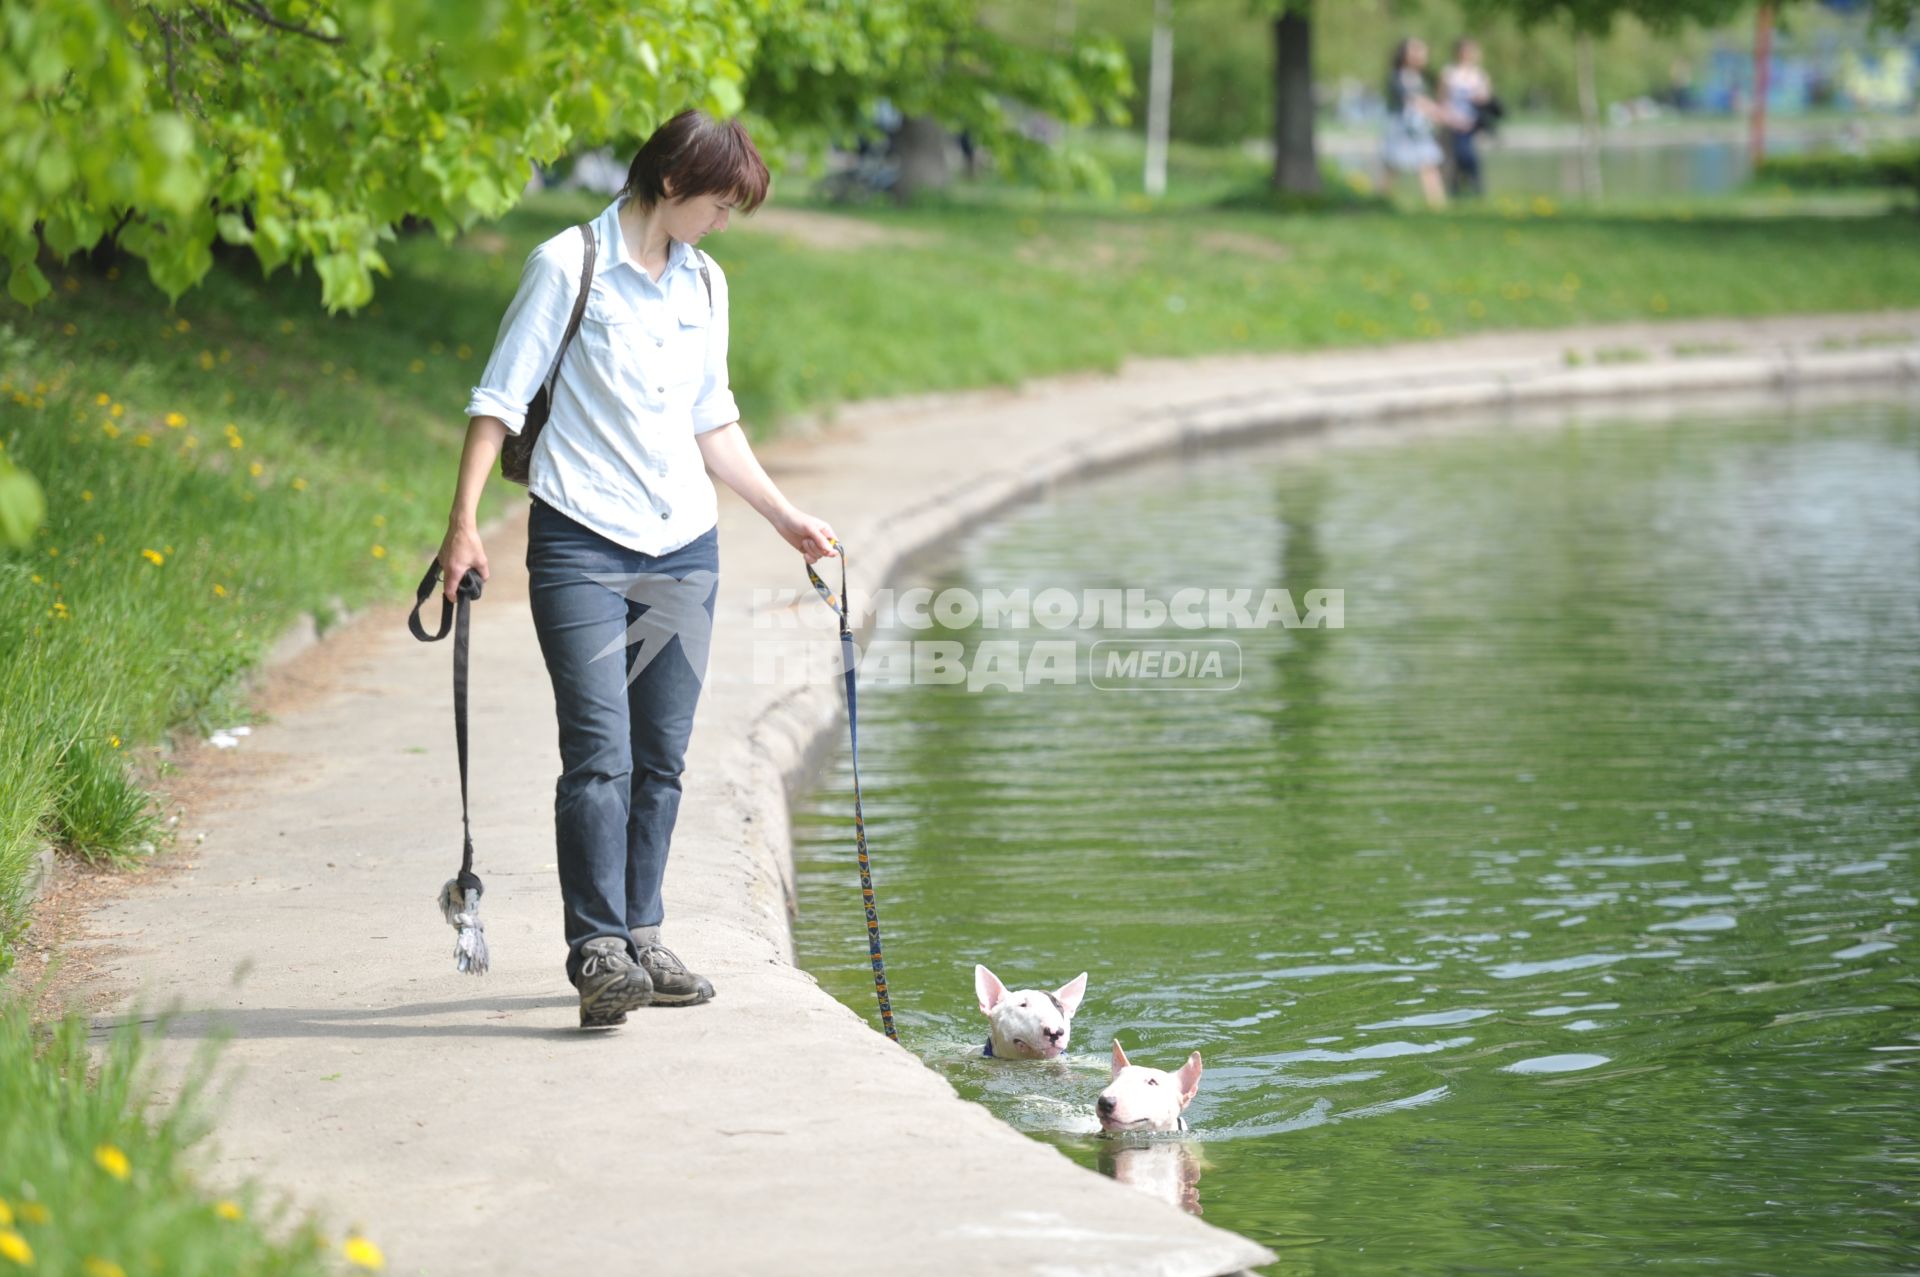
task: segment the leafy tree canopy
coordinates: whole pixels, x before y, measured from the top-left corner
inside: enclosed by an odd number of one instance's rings
[[[1075,123],[1117,115],[1129,84],[1124,59],[1109,43],[1082,43],[1058,58],[1000,39],[980,21],[980,0],[658,0],[640,7],[564,0],[0,0],[0,261],[11,297],[30,306],[50,290],[35,261],[41,242],[60,258],[110,239],[145,261],[153,283],[175,298],[206,275],[215,239],[251,247],[265,271],[311,259],[329,310],[364,306],[386,265],[379,247],[404,217],[422,218],[445,238],[516,203],[531,167],[598,143],[642,137],[673,111],[692,104],[724,116],[746,109],[773,134],[847,126],[879,95],[975,130],[983,142],[1032,161],[1042,154],[1018,129],[1023,108]]]

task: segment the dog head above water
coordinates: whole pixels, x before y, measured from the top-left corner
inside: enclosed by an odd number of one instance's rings
[[[1011,1058],[1053,1058],[1062,1054],[1069,1043],[1071,1020],[1084,996],[1088,978],[1084,972],[1054,992],[1030,989],[1010,992],[994,974],[983,965],[975,965],[975,989],[981,1011],[990,1020],[991,1032],[986,1055]]]
[[[1110,1082],[1096,1102],[1096,1115],[1104,1133],[1137,1131],[1168,1132],[1184,1129],[1183,1112],[1195,1097],[1202,1071],[1201,1053],[1195,1051],[1176,1073],[1131,1064],[1117,1039],[1113,1040]]]

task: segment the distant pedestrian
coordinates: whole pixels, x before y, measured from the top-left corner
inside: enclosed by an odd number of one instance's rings
[[[1444,130],[1447,147],[1447,191],[1452,197],[1483,195],[1484,181],[1477,140],[1491,122],[1492,84],[1482,65],[1482,51],[1476,40],[1464,36],[1454,42],[1452,60],[1442,73],[1440,101],[1457,118]]]
[[[1387,175],[1383,185],[1390,185],[1394,172],[1417,173],[1428,207],[1441,208],[1447,203],[1441,167],[1445,157],[1435,135],[1436,129],[1456,127],[1459,118],[1432,98],[1423,72],[1429,59],[1425,42],[1408,37],[1396,45],[1386,88],[1387,118],[1381,157]]]

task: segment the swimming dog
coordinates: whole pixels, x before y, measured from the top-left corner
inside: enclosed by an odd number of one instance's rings
[[[1084,996],[1089,976],[1084,972],[1054,992],[1030,989],[1010,992],[985,965],[975,965],[975,990],[981,1012],[990,1020],[990,1036],[983,1052],[984,1056],[1007,1058],[1056,1058],[1066,1050],[1070,1035],[1070,1022]]]
[[[1097,1100],[1094,1110],[1104,1133],[1186,1131],[1183,1113],[1196,1095],[1202,1071],[1201,1053],[1195,1051],[1176,1073],[1131,1064],[1117,1039],[1113,1040],[1110,1081]]]

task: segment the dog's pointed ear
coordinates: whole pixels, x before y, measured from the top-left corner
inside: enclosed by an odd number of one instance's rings
[[[1111,1063],[1111,1076],[1117,1076],[1121,1070],[1129,1066],[1129,1061],[1118,1039],[1114,1038],[1112,1042]]]
[[[1202,1072],[1202,1058],[1200,1052],[1194,1051],[1176,1075],[1179,1086],[1181,1108],[1184,1110],[1196,1096]]]
[[[1055,996],[1061,1005],[1065,1015],[1070,1018],[1075,1014],[1085,994],[1089,975],[1084,972],[1055,992]]]
[[[975,970],[975,988],[980,1010],[984,1014],[991,1014],[993,1007],[1006,998],[1007,990],[998,978],[983,965],[977,964]]]

